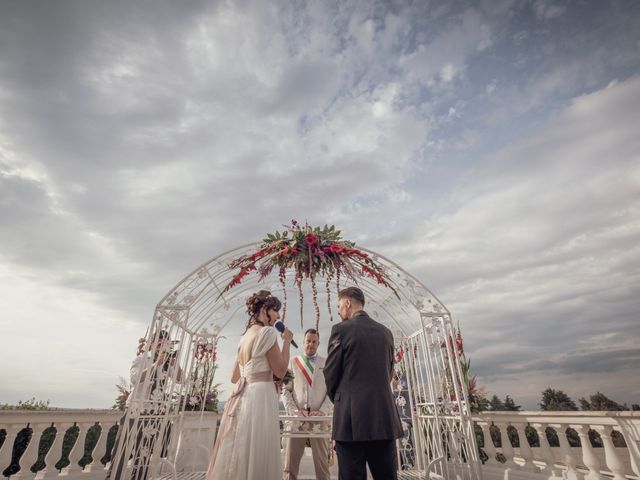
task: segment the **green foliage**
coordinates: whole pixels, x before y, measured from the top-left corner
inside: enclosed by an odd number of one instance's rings
[[[488,402],[488,409],[491,411],[521,411],[521,405],[516,405],[513,399],[508,395],[505,397],[504,401],[494,394]]]
[[[55,468],[59,470],[66,467],[70,464],[69,456],[74,445],[78,438],[79,434],[79,428],[75,425],[66,431],[63,438],[63,442],[62,455],[59,461],[55,464]]]
[[[494,444],[498,448],[502,446],[502,438],[500,433],[500,429],[497,426],[493,425],[490,428],[490,435],[492,440]]]
[[[8,477],[16,474],[20,469],[19,460],[24,453],[32,436],[33,431],[29,428],[24,428],[18,432],[13,447],[10,465],[2,472],[3,475]]]
[[[513,399],[508,394],[505,398],[503,402],[495,393],[488,402],[489,406],[489,410],[494,411],[521,411],[521,405],[516,405]]]
[[[540,445],[539,438],[537,433],[535,429],[529,425],[528,424],[525,428],[525,434],[528,442],[531,447],[539,447]]]
[[[516,405],[513,399],[508,395],[505,398],[503,406],[505,411],[518,411],[522,410],[520,405]]]
[[[575,403],[566,393],[561,390],[557,390],[550,388],[543,391],[541,401],[539,404],[541,410],[546,411],[577,411],[578,409]]]
[[[17,405],[8,404],[4,404],[0,405],[0,410],[24,410],[41,411],[50,410],[49,404],[50,404],[49,400],[44,401],[40,400],[36,400],[34,396],[32,398],[26,401],[19,400]]]
[[[46,466],[44,459],[46,455],[50,449],[55,439],[57,432],[55,427],[51,426],[44,430],[41,437],[39,444],[38,453],[38,457],[34,465],[29,468],[34,473],[35,473],[45,468]]]
[[[123,377],[119,377],[119,384],[115,385],[118,392],[118,396],[116,397],[114,405],[112,405],[111,409],[122,411],[124,412],[126,408],[126,403],[128,398],[130,394],[131,388],[128,382]]]
[[[117,434],[119,427],[117,424],[110,427],[108,434],[106,448],[106,452],[100,461],[105,466],[111,459],[111,455],[115,445]],[[99,454],[101,452],[94,452]]]
[[[511,425],[510,425],[508,426],[507,427],[507,435],[510,442],[514,448],[519,448],[520,444],[518,435],[517,431],[515,427]]]
[[[620,411],[629,410],[626,404],[622,405],[610,399],[605,395],[599,391],[594,394],[589,396],[589,400],[585,399],[584,397],[579,399],[580,406],[581,410],[588,411]]]
[[[489,401],[489,410],[494,411],[503,411],[504,409],[504,404],[502,400],[496,395],[494,394]]]
[[[490,403],[488,399],[482,395],[477,395],[470,394],[469,402],[472,413],[478,413],[489,410],[490,406]]]
[[[1,473],[5,476],[14,475],[23,468],[28,468],[31,472],[36,473],[46,468],[45,459],[59,432],[53,425],[43,431],[38,444],[38,455],[36,461],[33,465],[19,465],[20,460],[32,439],[33,433],[32,429],[26,428],[18,432],[13,447],[10,465]],[[55,468],[59,470],[66,467],[70,464],[69,455],[79,436],[79,429],[76,425],[63,432],[64,437],[61,452],[51,452],[50,461],[55,461]],[[83,468],[94,460],[91,454],[98,442],[102,428],[96,424],[88,429],[83,449],[84,455],[77,464]],[[107,453],[99,460],[104,466],[110,459],[110,452],[113,447],[118,426],[114,425],[109,429],[107,440]],[[7,433],[0,430],[0,446],[4,441]],[[93,452],[98,455],[103,452]]]
[[[101,425],[96,424],[88,429],[85,441],[84,449],[84,453],[83,457],[79,460],[79,464],[83,469],[93,461],[93,457],[91,453],[97,444],[102,430]]]

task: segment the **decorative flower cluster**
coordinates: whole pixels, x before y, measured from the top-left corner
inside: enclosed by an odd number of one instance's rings
[[[200,341],[196,343],[194,355],[198,362],[201,362],[205,360],[209,360],[213,362],[217,361],[217,352],[215,344],[211,342],[206,342]]]
[[[214,375],[217,368],[217,344],[218,336],[211,339],[200,338],[196,341],[193,352],[195,360],[194,368],[191,377],[191,387],[188,395],[182,398],[180,402],[184,404],[186,410],[192,410],[217,411],[218,401],[218,389],[221,384],[213,384]]]
[[[291,270],[300,295],[301,321],[303,304],[302,283],[304,279],[310,279],[313,295],[313,301],[316,313],[316,327],[319,321],[320,312],[317,300],[317,292],[316,277],[321,276],[326,279],[328,305],[331,316],[330,297],[330,283],[335,277],[336,289],[340,290],[340,277],[346,276],[357,284],[357,277],[370,277],[378,283],[391,289],[397,295],[396,289],[382,266],[370,258],[367,253],[355,247],[355,243],[341,238],[341,231],[332,226],[312,227],[307,224],[302,226],[294,219],[285,230],[268,234],[256,252],[237,258],[230,263],[229,268],[239,270],[222,291],[223,293],[240,284],[250,272],[256,271],[261,280],[268,276],[273,270],[277,269],[284,294],[283,319],[286,314],[286,273]]]
[[[479,387],[477,381],[477,377],[471,374],[470,366],[472,361],[466,358],[463,339],[459,327],[452,335],[448,337],[448,341],[443,341],[440,346],[443,351],[443,360],[445,367],[445,375],[443,381],[444,390],[449,392],[449,396],[452,401],[456,401],[456,395],[453,385],[453,381],[449,364],[449,352],[451,355],[451,359],[459,362],[463,385],[465,386],[469,395],[469,402],[472,403],[479,397],[483,397],[485,393],[484,388]],[[459,385],[460,389],[463,386]]]

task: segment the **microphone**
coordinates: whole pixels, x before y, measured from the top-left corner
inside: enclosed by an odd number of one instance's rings
[[[280,332],[281,333],[283,333],[286,327],[282,321],[279,320],[274,323],[274,328]],[[294,340],[292,338],[291,342],[291,346],[292,345],[296,348],[298,348],[298,346]]]

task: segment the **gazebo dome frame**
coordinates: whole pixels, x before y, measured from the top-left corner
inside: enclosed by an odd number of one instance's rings
[[[407,436],[398,443],[401,471],[418,471],[432,478],[481,479],[480,462],[473,427],[466,383],[460,360],[461,352],[457,346],[458,334],[449,311],[426,286],[391,260],[375,252],[360,248],[383,268],[396,287],[397,293],[365,276],[356,279],[367,300],[366,309],[371,317],[389,327],[394,335],[397,351],[396,373],[403,388],[394,389]],[[163,388],[158,390],[149,398],[138,395],[131,399],[113,455],[115,464],[119,458],[131,458],[123,478],[134,478],[134,469],[141,465],[149,469],[150,477],[172,470],[180,451],[180,435],[182,414],[187,407],[185,399],[192,388],[193,373],[198,361],[194,353],[198,344],[205,342],[215,345],[222,335],[241,334],[245,324],[244,301],[251,293],[261,289],[269,289],[275,295],[287,298],[287,318],[297,313],[291,306],[306,307],[306,318],[315,317],[315,312],[305,300],[301,306],[298,288],[289,279],[284,293],[276,272],[259,281],[258,275],[247,276],[241,284],[223,293],[235,273],[228,266],[232,260],[255,251],[261,243],[252,243],[228,251],[211,259],[191,272],[164,296],[157,306],[148,331],[146,356],[154,355],[154,336],[161,330],[166,331],[175,345],[175,352],[178,368],[168,369],[162,381]],[[323,277],[316,277],[319,304],[332,306],[327,296],[329,291],[336,298],[335,278],[329,286]],[[153,375],[135,381],[135,390],[153,391]],[[341,288],[354,282],[343,278]]]

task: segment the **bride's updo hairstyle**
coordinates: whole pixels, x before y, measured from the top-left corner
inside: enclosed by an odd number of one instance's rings
[[[247,313],[249,318],[247,326],[247,329],[255,324],[265,325],[258,319],[261,309],[264,307],[267,312],[271,310],[279,311],[281,307],[281,301],[276,297],[271,295],[270,291],[261,290],[260,291],[250,296],[246,301]]]

